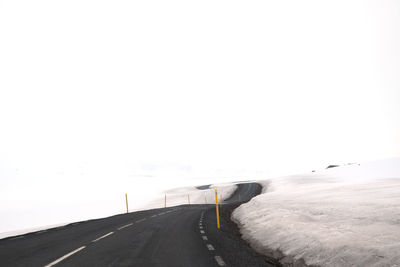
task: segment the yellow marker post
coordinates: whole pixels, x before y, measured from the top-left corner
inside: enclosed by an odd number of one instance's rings
[[[126,203],[126,213],[128,213],[128,202],[127,193],[125,193]]]
[[[215,189],[215,193],[216,205],[216,210],[217,224],[217,228],[220,229],[220,225],[219,214],[218,199],[218,196],[217,189]]]
[[[241,201],[240,194],[239,192],[238,197],[239,203]]]
[[[188,193],[188,203],[190,206],[190,197]]]
[[[164,204],[164,208],[166,208],[166,193],[165,195]]]

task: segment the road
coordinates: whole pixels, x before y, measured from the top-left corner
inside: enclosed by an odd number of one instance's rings
[[[240,185],[234,194],[221,205],[221,230],[216,229],[215,205],[185,205],[161,209],[155,209],[113,216],[106,218],[81,222],[47,230],[4,239],[0,240],[0,266],[129,266],[276,266],[273,262],[254,252],[241,238],[234,223],[229,218],[231,210],[238,205],[239,195],[242,202],[248,201],[254,196],[260,193],[261,187],[257,184],[249,183]]]

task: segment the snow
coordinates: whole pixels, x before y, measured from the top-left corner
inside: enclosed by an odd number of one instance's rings
[[[290,259],[294,262],[303,259],[308,265],[333,266],[400,266],[400,158],[391,159],[361,164],[356,164],[329,169],[308,174],[275,178],[259,182],[263,185],[263,193],[235,210],[231,217],[240,225],[244,240],[248,240],[255,249],[264,254],[286,255],[283,261]]]
[[[189,187],[185,187],[173,189],[164,192],[166,196],[167,202],[166,200],[167,207],[188,204],[188,196],[189,194],[190,204],[215,204],[215,189],[217,189],[219,201],[220,201],[220,196],[222,196],[222,200],[229,198],[233,194],[237,187],[237,185],[230,183],[220,184],[210,185],[209,189],[201,190],[193,186]],[[144,206],[146,209],[159,208],[164,207],[164,197],[160,197],[153,200],[148,203]]]
[[[0,239],[12,236],[20,235],[61,226],[78,221],[93,219],[102,218],[125,212],[125,195],[110,188],[106,193],[104,188],[96,194],[89,194],[94,200],[89,203],[77,187],[73,200],[69,196],[58,193],[58,194],[49,199],[62,199],[72,202],[68,205],[64,204],[59,206],[34,206],[38,203],[31,205],[29,203],[23,204],[24,208],[19,210],[12,206],[8,209],[0,209],[1,218],[0,225]],[[207,178],[194,180],[190,182],[177,179],[162,183],[159,179],[149,179],[148,177],[147,182],[141,181],[142,188],[141,192],[137,189],[128,193],[129,207],[130,212],[164,207],[164,196],[167,195],[167,207],[188,204],[188,200],[187,196],[189,195],[191,204],[211,204],[215,203],[215,195],[214,188],[218,188],[218,195],[226,199],[236,190],[237,185],[230,183],[223,183],[211,185],[209,189],[201,190],[193,186],[180,187],[164,191],[169,185],[176,186],[199,182],[209,183],[212,179]],[[74,194],[73,192],[65,189],[66,193]],[[107,199],[103,198],[108,195]]]

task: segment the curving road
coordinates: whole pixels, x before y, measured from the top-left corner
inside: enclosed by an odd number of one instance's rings
[[[264,257],[256,253],[241,239],[236,227],[229,219],[230,211],[240,203],[249,200],[261,191],[260,185],[252,183],[240,185],[234,194],[224,202],[221,208],[221,230],[216,230],[215,205],[186,205],[168,208],[142,211],[95,220],[81,222],[47,230],[4,239],[0,240],[0,266],[129,266],[276,266]]]

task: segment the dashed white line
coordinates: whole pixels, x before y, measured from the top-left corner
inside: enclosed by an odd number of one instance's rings
[[[200,230],[200,233],[202,234],[206,233],[202,230]]]
[[[118,230],[121,230],[122,229],[130,226],[134,224],[133,223],[129,223],[131,224],[128,224],[118,228]]]
[[[111,232],[109,233],[104,235],[90,242],[96,242],[108,236],[113,234],[115,232]]]
[[[219,266],[226,266],[225,262],[223,260],[220,256],[216,256],[214,257],[217,262]]]
[[[152,215],[151,217],[153,218],[157,216],[158,215]]]
[[[212,251],[215,250],[213,246],[211,244],[207,244],[207,246],[208,250]]]
[[[83,246],[71,252],[56,260],[46,265],[45,267],[49,267],[53,266],[58,263],[74,254],[85,248],[87,246]]]
[[[47,232],[47,230],[43,230],[43,231],[36,232],[35,234],[41,234],[45,232]]]
[[[208,240],[208,237],[206,236],[202,236],[203,241],[204,240]]]
[[[146,218],[135,221],[135,223],[137,223],[147,220],[145,219]]]
[[[203,227],[201,226],[198,227],[201,229],[203,229]]]

